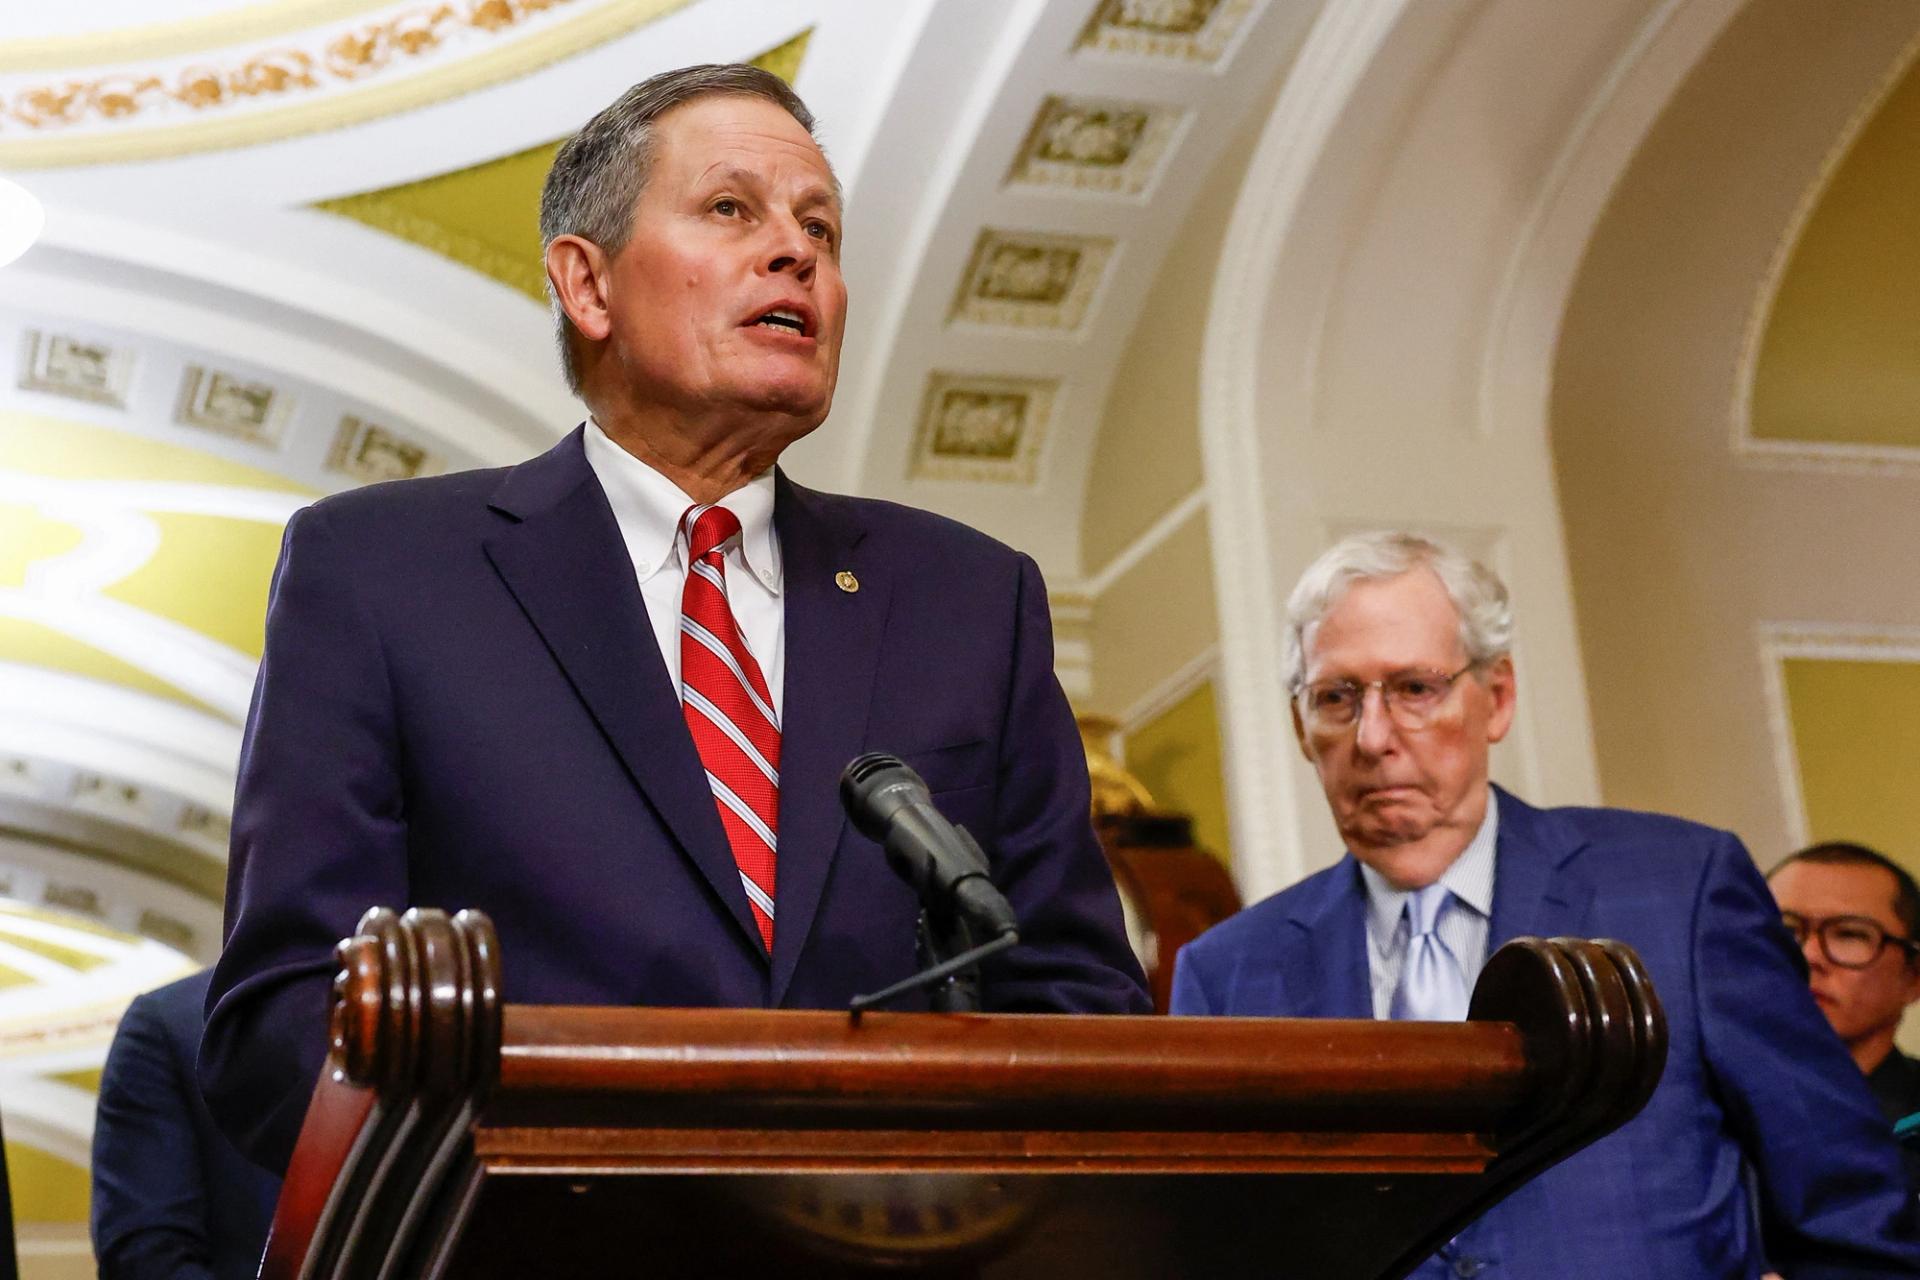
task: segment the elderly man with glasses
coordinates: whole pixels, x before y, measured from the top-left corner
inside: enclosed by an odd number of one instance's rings
[[[1517,696],[1508,592],[1495,574],[1451,548],[1401,532],[1348,537],[1309,567],[1289,600],[1284,657],[1298,742],[1318,774],[1347,855],[1332,867],[1245,911],[1182,949],[1175,969],[1174,1013],[1306,1017],[1460,1019],[1488,952],[1516,935],[1608,937],[1630,942],[1645,960],[1667,1013],[1672,1045],[1659,1089],[1637,1119],[1521,1188],[1423,1264],[1417,1276],[1571,1280],[1600,1276],[1752,1280],[1770,1264],[1790,1279],[1920,1275],[1920,1226],[1885,1123],[1810,999],[1765,882],[1734,836],[1676,819],[1604,809],[1536,809],[1489,783],[1489,751],[1512,727]]]
[[[1891,1122],[1920,1111],[1920,1063],[1895,1048],[1895,1036],[1906,1008],[1920,998],[1920,888],[1910,873],[1879,852],[1857,843],[1827,842],[1801,850],[1781,862],[1767,877],[1789,933],[1799,942],[1808,965],[1811,994],[1865,1077],[1886,1118]],[[1909,1176],[1920,1180],[1920,1155],[1909,1153]]]

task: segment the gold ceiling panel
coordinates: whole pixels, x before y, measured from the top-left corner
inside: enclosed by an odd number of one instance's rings
[[[1861,129],[1831,175],[1793,245],[1772,304],[1755,364],[1748,431],[1755,440],[1822,445],[1920,448],[1920,236],[1915,235],[1915,211],[1920,204],[1920,66],[1911,63]]]
[[[156,513],[149,516],[161,533],[160,549],[141,567],[103,592],[110,598],[183,625],[257,660],[262,653],[264,620],[270,579],[279,551],[283,529],[275,524],[203,515]]]
[[[118,647],[100,628],[122,631],[119,618],[102,623],[100,608],[125,606],[138,611],[128,626],[137,630],[139,617],[185,628],[248,660],[259,658],[269,579],[280,548],[279,522],[195,512],[196,489],[218,497],[220,489],[308,496],[313,491],[278,474],[173,444],[100,427],[29,414],[0,413],[0,481],[14,497],[0,505],[0,660],[57,671],[173,701],[225,719],[233,717],[179,686],[159,657],[147,666],[143,646]]]

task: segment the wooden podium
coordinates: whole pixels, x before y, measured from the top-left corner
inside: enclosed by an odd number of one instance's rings
[[[882,1275],[1000,1280],[1103,1278],[1398,1277],[1517,1185],[1635,1115],[1657,1083],[1667,1051],[1663,1014],[1634,952],[1613,942],[1519,939],[1489,958],[1464,1025],[1322,1020],[960,1015],[502,1006],[498,945],[483,915],[373,910],[340,948],[330,1051],[285,1184],[261,1273],[266,1279],[407,1277],[829,1277]]]

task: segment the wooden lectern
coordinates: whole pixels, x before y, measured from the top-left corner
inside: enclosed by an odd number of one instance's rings
[[[289,1171],[262,1269],[265,1280],[407,1277],[831,1277],[877,1275],[1004,1280],[1101,1278],[1397,1277],[1523,1181],[1632,1117],[1650,1096],[1666,1058],[1665,1019],[1632,950],[1610,942],[1518,939],[1489,958],[1464,1025],[1322,1020],[960,1015],[502,1006],[498,946],[485,916],[374,910],[340,947],[329,1054]]]

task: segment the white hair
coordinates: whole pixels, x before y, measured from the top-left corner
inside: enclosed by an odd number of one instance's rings
[[[1456,611],[1460,644],[1470,662],[1483,663],[1511,652],[1513,618],[1507,588],[1496,574],[1454,547],[1403,531],[1377,531],[1347,536],[1323,553],[1305,570],[1288,599],[1283,650],[1283,672],[1288,690],[1297,691],[1305,680],[1305,653],[1319,624],[1353,585],[1359,582],[1393,578],[1420,567],[1429,570],[1439,581]]]

